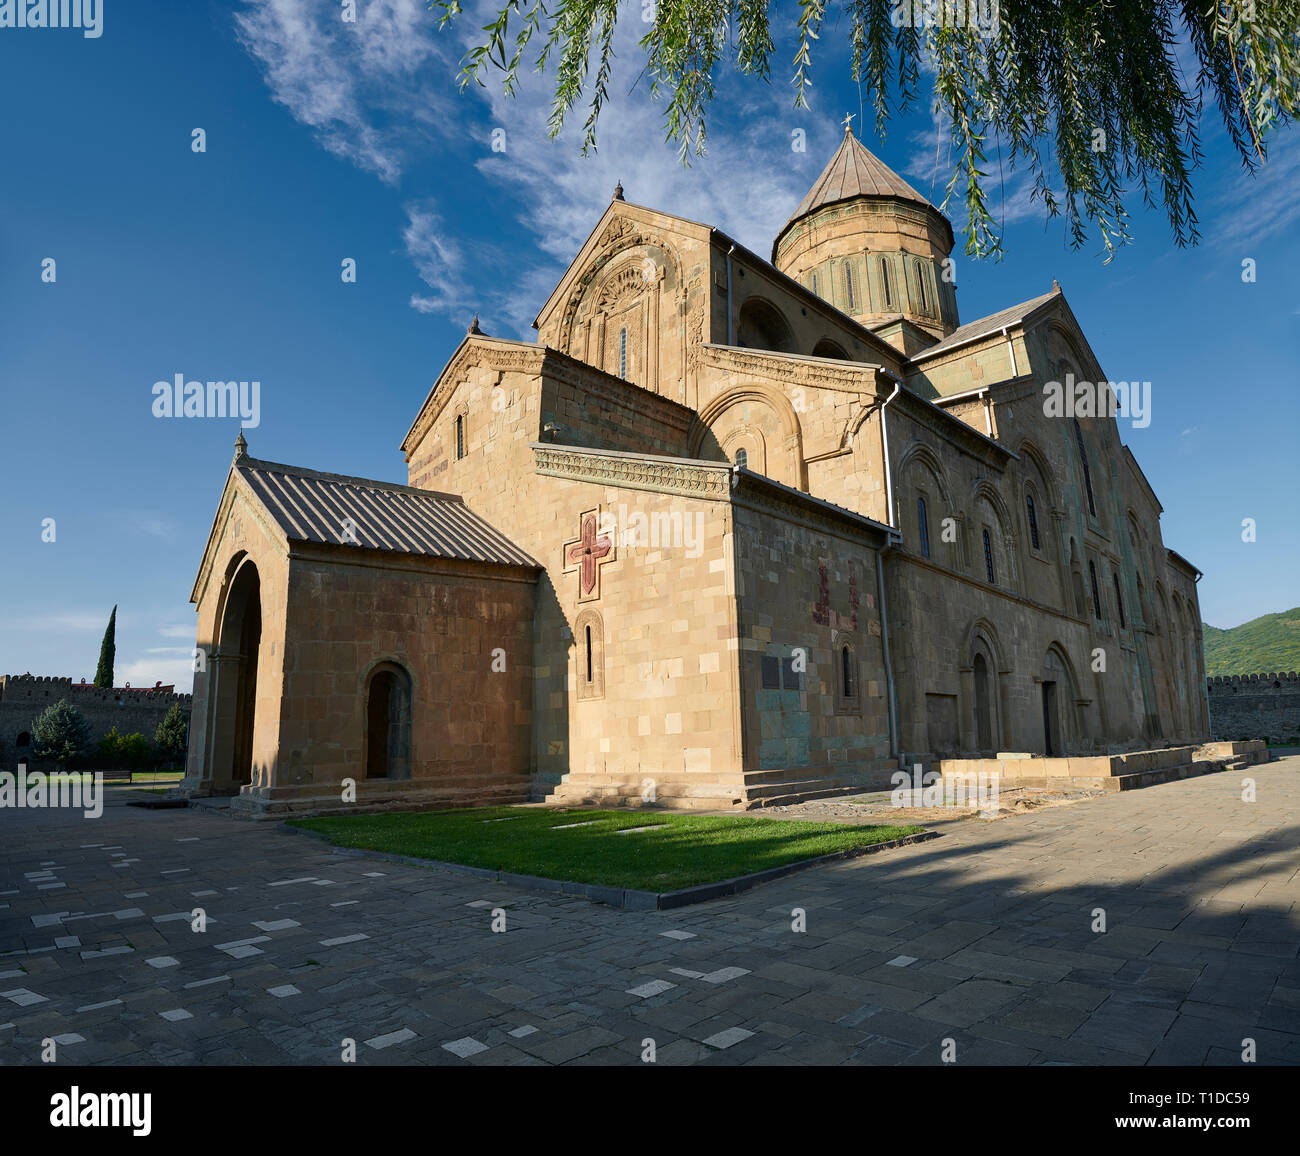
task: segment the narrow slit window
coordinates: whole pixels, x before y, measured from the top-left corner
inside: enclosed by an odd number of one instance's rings
[[[1082,431],[1078,419],[1074,418],[1073,420],[1077,443],[1085,484],[1090,514],[1095,517],[1096,511],[1094,496],[1087,453]]]
[[[924,557],[930,558],[930,545],[928,533],[928,521],[926,503],[924,497],[918,497],[917,504],[918,526],[921,552]]]
[[[845,277],[847,296],[847,304],[850,309],[855,308],[853,276],[852,267],[846,264],[845,269]]]
[[[464,418],[463,414],[456,417],[456,456],[458,460],[465,457],[465,441]]]
[[[983,544],[986,567],[986,571],[987,581],[991,584],[996,584],[996,580],[993,555],[991,543],[991,537],[988,529],[983,529],[982,534]]]
[[[1112,573],[1113,582],[1120,628],[1126,628],[1126,619],[1122,597],[1120,582],[1118,573]]]
[[[915,264],[919,293],[920,304],[922,312],[928,312],[928,306],[923,267],[919,261]]]
[[[1090,582],[1094,606],[1094,617],[1100,621],[1103,617],[1102,608],[1095,566],[1091,559],[1088,563],[1089,568]]]
[[[593,656],[592,633],[591,626],[588,624],[585,628],[586,656],[586,681],[590,684],[593,679]]]
[[[843,696],[846,698],[852,698],[854,694],[854,684],[852,666],[852,655],[850,647],[846,645],[841,650]]]
[[[892,307],[893,301],[888,264],[886,260],[882,259],[881,264],[881,273],[884,301],[885,307]]]
[[[1032,548],[1036,550],[1040,549],[1040,540],[1034,500],[1032,494],[1026,494],[1026,507]]]
[[[619,376],[626,379],[627,375],[627,329],[623,327],[620,331],[619,346]]]

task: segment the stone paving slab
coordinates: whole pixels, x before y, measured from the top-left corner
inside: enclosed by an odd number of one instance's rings
[[[955,1048],[956,1064],[1109,1064],[1238,1065],[1247,1039],[1263,1065],[1300,1065],[1300,773],[1298,757],[1250,768],[1259,801],[1243,804],[1237,775],[1207,776],[1002,819],[948,825],[942,838],[777,879],[759,889],[672,911],[616,910],[571,894],[520,889],[489,879],[340,852],[271,824],[238,824],[216,812],[133,809],[110,797],[101,819],[45,810],[0,811],[0,1064],[40,1064],[43,1039],[59,1041],[59,1061],[81,1064],[331,1064],[442,1065],[639,1064],[648,1039],[662,1065],[865,1064],[936,1065]],[[492,931],[494,909],[506,909],[506,931]],[[795,908],[805,911],[806,931],[792,931]]]

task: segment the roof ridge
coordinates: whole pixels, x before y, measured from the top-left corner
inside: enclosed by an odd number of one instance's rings
[[[319,479],[375,489],[403,492],[438,500],[455,502],[464,505],[463,495],[448,492],[438,491],[403,484],[334,473],[244,456],[235,463],[235,469],[252,468],[280,472],[294,476]]]

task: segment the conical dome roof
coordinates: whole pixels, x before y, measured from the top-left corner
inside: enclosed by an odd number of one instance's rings
[[[912,201],[937,213],[940,211],[878,158],[863,146],[850,130],[846,130],[842,143],[800,204],[778,234],[777,241],[797,220],[824,207],[859,197],[889,197]]]

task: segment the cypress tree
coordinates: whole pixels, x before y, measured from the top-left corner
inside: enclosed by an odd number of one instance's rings
[[[102,688],[112,688],[114,684],[115,640],[115,628],[116,604],[113,609],[102,641],[98,664],[94,680],[94,686]]]

